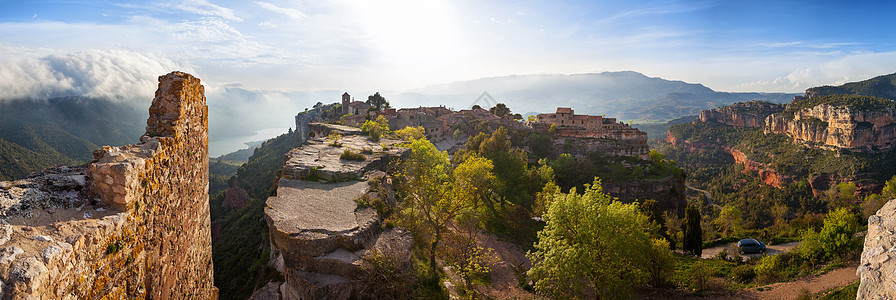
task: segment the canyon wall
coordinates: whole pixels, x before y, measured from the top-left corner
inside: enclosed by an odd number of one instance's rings
[[[701,122],[712,121],[736,127],[753,127],[760,128],[764,127],[766,117],[774,113],[785,110],[783,105],[765,102],[742,102],[714,109],[702,111],[698,118]]]
[[[12,299],[97,299],[101,297],[115,299],[217,299],[217,290],[213,285],[213,276],[208,195],[208,111],[200,79],[181,72],[173,72],[159,77],[160,83],[151,107],[146,132],[139,144],[120,147],[106,147],[94,152],[95,160],[83,167],[64,167],[51,169],[28,179],[0,185],[0,200],[3,218],[0,237],[0,294]]]
[[[896,110],[890,109],[882,111],[875,111],[861,110],[850,107],[836,106],[823,104],[803,109],[795,112],[792,118],[781,114],[775,114],[768,117],[765,121],[765,128],[766,132],[786,134],[805,144],[833,150],[838,149],[844,149],[856,152],[878,152],[892,149],[896,140]]]

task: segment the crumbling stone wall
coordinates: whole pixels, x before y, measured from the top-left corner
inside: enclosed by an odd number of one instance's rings
[[[46,208],[40,205],[32,212],[10,219],[11,235],[0,255],[0,293],[11,299],[29,299],[34,296],[44,299],[145,299],[217,299],[217,290],[213,285],[213,277],[208,189],[208,110],[205,104],[204,89],[199,79],[179,71],[158,77],[160,81],[147,123],[147,134],[141,138],[141,144],[119,147],[107,147],[94,153],[95,158],[83,172],[87,179],[83,186],[67,187],[72,191],[59,191],[58,195],[70,195],[78,190],[80,206]],[[68,177],[77,178],[78,174],[61,174]],[[43,189],[37,181],[32,188]]]

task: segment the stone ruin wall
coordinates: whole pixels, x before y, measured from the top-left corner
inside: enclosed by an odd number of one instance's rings
[[[19,222],[33,224],[20,226],[13,223],[9,242],[5,245],[0,266],[0,289],[4,299],[217,299],[217,290],[213,285],[213,273],[208,195],[208,110],[205,103],[204,90],[199,79],[181,72],[173,72],[159,77],[160,83],[151,107],[145,135],[140,144],[121,147],[106,147],[94,153],[95,158],[84,170],[87,180],[82,189],[83,204],[77,208],[46,209],[48,213],[60,216],[68,212],[76,215],[68,221],[59,220],[42,223],[26,219]],[[32,253],[23,249],[37,249]],[[85,207],[99,207],[91,210]]]

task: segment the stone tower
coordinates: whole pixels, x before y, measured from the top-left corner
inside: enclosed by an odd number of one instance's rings
[[[344,115],[349,113],[349,105],[351,102],[351,97],[346,91],[342,96],[342,104],[341,106],[342,110],[342,114]]]

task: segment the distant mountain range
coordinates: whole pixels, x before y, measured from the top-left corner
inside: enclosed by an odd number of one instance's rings
[[[46,100],[9,100],[0,102],[0,180],[18,179],[52,165],[70,165],[84,163],[92,159],[92,151],[104,145],[122,145],[137,142],[138,137],[145,132],[145,121],[148,115],[148,109],[137,110],[133,106],[99,99],[75,97],[65,97]]]
[[[486,90],[496,101],[507,104],[514,112],[553,112],[557,106],[572,107],[578,114],[602,114],[622,120],[642,122],[663,122],[683,116],[699,114],[702,110],[742,101],[759,100],[779,103],[788,102],[798,94],[776,93],[740,93],[718,92],[702,85],[646,76],[638,72],[625,71],[566,75],[521,75],[487,78],[459,82],[409,91],[389,98],[395,106],[429,106],[444,105],[458,109],[468,108]],[[484,107],[488,105],[478,103]]]

